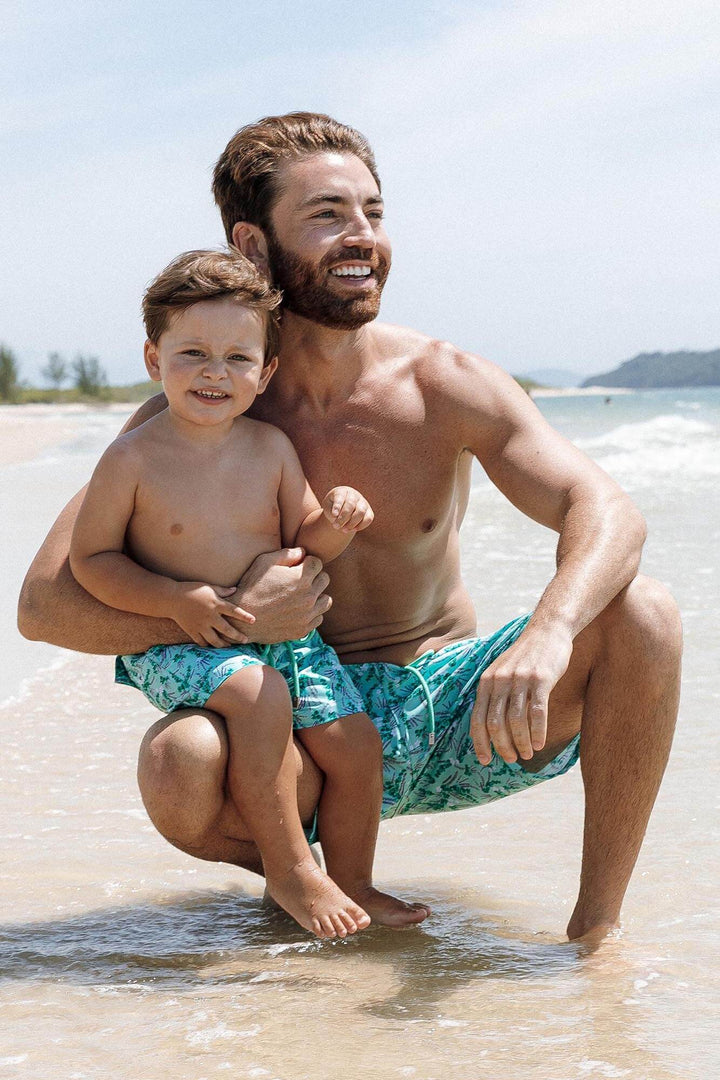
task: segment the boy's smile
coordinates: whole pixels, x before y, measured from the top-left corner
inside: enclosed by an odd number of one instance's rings
[[[152,379],[162,382],[171,415],[201,426],[229,423],[248,409],[258,394],[262,393],[275,369],[276,360],[264,364],[266,328],[263,314],[231,299],[200,301],[176,313],[157,343],[147,342],[145,349],[146,366]]]

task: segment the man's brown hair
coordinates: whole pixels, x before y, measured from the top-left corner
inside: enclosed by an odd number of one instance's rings
[[[279,308],[281,296],[251,262],[234,249],[227,251],[197,250],[186,252],[174,259],[149,285],[143,297],[142,306],[143,318],[148,339],[156,344],[175,313],[202,301],[229,298],[250,309],[263,312],[266,329],[264,361],[266,365],[279,351]]]
[[[380,190],[380,182],[372,149],[364,136],[357,131],[323,114],[298,112],[279,116],[267,117],[240,129],[231,139],[217,163],[214,172],[213,193],[222,216],[228,242],[232,241],[233,226],[244,220],[267,231],[273,202],[278,193],[277,175],[280,163],[323,152],[337,152],[355,155],[367,166]]]

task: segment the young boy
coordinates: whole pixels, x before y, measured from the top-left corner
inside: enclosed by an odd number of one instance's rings
[[[142,302],[146,329],[145,362],[151,378],[162,382],[169,408],[113,442],[95,469],[74,531],[69,559],[76,579],[94,596],[116,608],[175,620],[195,644],[152,648],[145,654],[118,658],[118,680],[139,687],[157,708],[206,707],[224,716],[228,732],[230,793],[260,850],[269,894],[304,927],[320,937],[344,937],[374,922],[400,927],[423,921],[430,909],[401,901],[372,888],[371,873],[382,795],[381,741],[348,675],[316,632],[298,642],[254,646],[241,631],[255,620],[230,600],[240,577],[260,553],[298,545],[327,563],[342,553],[355,533],[370,526],[374,516],[364,497],[350,487],[333,487],[320,506],[305,477],[292,444],[279,429],[243,415],[267,385],[277,365],[279,295],[240,254],[196,251],[179,256],[150,285]],[[325,776],[317,820],[328,876],[313,860],[298,814],[292,740],[292,726]]]

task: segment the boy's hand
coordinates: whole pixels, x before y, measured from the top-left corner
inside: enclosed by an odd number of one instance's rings
[[[339,486],[329,490],[322,503],[322,509],[325,516],[335,529],[348,533],[354,533],[364,530],[373,522],[374,514],[366,499],[355,489],[345,486]]]
[[[234,587],[213,586],[202,582],[177,582],[177,592],[173,602],[171,616],[196,644],[207,647],[224,648],[230,644],[246,644],[249,638],[230,623],[227,618],[248,624],[255,623],[255,616],[225,599],[236,591]]]

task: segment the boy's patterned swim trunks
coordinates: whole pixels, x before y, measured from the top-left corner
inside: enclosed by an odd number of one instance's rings
[[[301,640],[266,646],[252,644],[222,649],[205,648],[197,645],[156,646],[142,654],[121,656],[116,659],[116,682],[138,687],[158,709],[167,712],[186,707],[203,707],[216,689],[231,675],[249,665],[266,664],[278,670],[288,682],[293,708],[293,725],[296,729],[325,724],[342,717],[364,711],[362,701],[346,669],[342,667],[335,652],[314,631]]]
[[[495,753],[489,766],[479,764],[469,733],[471,714],[480,674],[519,637],[529,618],[529,614],[514,620],[488,638],[464,640],[424,655],[407,667],[383,663],[356,664],[345,667],[383,739],[384,775],[383,819],[405,814],[424,814],[472,807],[509,795],[566,772],[579,758],[579,735],[538,773],[526,772],[520,763],[507,763]]]

